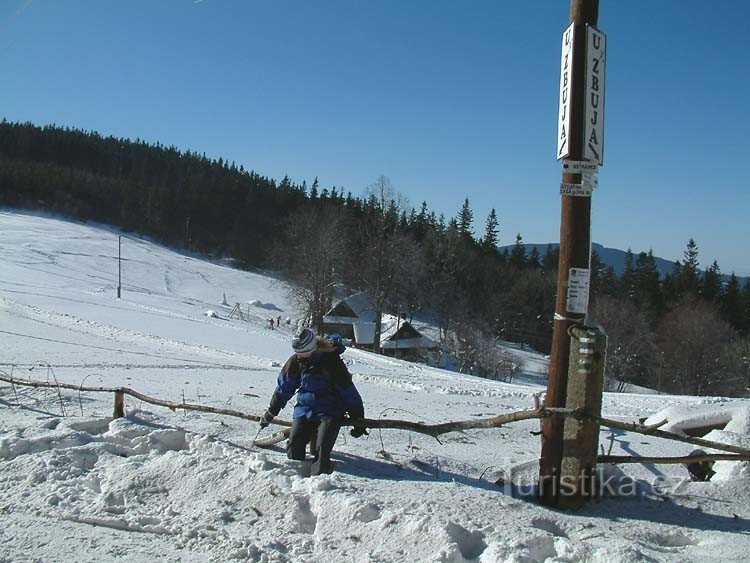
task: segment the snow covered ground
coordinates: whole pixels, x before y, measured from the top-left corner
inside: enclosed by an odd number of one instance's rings
[[[342,431],[335,449],[336,472],[331,476],[305,477],[305,465],[287,460],[281,447],[263,451],[252,445],[259,426],[237,418],[194,412],[174,412],[126,398],[127,418],[112,420],[113,396],[107,393],[56,392],[0,383],[0,561],[349,561],[522,562],[545,561],[746,561],[750,550],[750,469],[728,461],[712,483],[687,482],[683,466],[621,466],[637,483],[637,494],[627,498],[600,498],[575,513],[542,508],[521,489],[494,484],[503,473],[535,475],[539,450],[538,421],[525,421],[497,429],[448,434],[437,440],[401,430],[374,431],[357,441]],[[268,404],[280,364],[289,356],[292,328],[299,316],[277,280],[181,254],[136,237],[123,237],[122,299],[117,300],[117,231],[9,211],[0,212],[0,371],[19,377],[97,386],[126,386],[159,399],[191,402],[261,414]],[[344,356],[365,401],[367,416],[433,422],[486,417],[530,407],[540,385],[504,384],[394,360],[358,350],[347,350]],[[694,418],[716,426],[709,437],[747,447],[749,401],[639,394],[606,394],[604,415],[626,421],[667,415],[673,430],[687,429]],[[613,454],[684,455],[694,449],[689,445],[603,429],[600,443]],[[265,327],[270,316],[293,319],[272,332]],[[544,358],[530,356],[527,372],[536,373]],[[227,317],[237,302],[245,319]],[[280,416],[290,418],[290,405]]]

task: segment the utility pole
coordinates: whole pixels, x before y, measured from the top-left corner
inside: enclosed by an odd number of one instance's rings
[[[118,279],[117,298],[120,299],[121,297],[121,235],[118,235]]]
[[[570,349],[569,329],[572,325],[583,323],[585,312],[570,312],[568,305],[569,278],[573,269],[589,270],[590,264],[590,232],[591,198],[565,194],[563,187],[582,184],[582,175],[563,171],[561,191],[561,219],[557,290],[549,376],[545,403],[546,407],[565,407]],[[587,26],[596,26],[598,18],[598,0],[571,0],[570,25],[563,37],[563,57],[561,65],[560,113],[558,127],[558,157],[576,161],[584,161],[584,123],[586,88],[586,66]],[[559,497],[563,441],[564,418],[552,417],[543,420],[539,481],[539,498],[542,503],[549,506],[557,506]]]

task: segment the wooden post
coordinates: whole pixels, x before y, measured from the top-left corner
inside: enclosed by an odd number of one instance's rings
[[[121,297],[121,239],[121,235],[118,235],[118,277],[117,298],[120,299]]]
[[[590,267],[590,244],[591,198],[562,195],[557,290],[549,373],[545,403],[547,407],[558,408],[566,405],[566,395],[570,340],[568,329],[573,325],[583,322],[586,313],[568,312],[567,301],[569,273],[572,268],[586,269]],[[586,48],[586,25],[596,26],[598,19],[598,0],[571,0],[570,21],[573,27],[571,37],[567,37],[572,43],[572,60],[564,61],[571,65],[565,77],[570,83],[569,95],[570,127],[566,133],[569,146],[568,159],[580,161],[583,156]],[[563,428],[563,418],[551,417],[543,421],[539,482],[539,499],[546,506],[557,506],[562,456]],[[566,184],[581,184],[581,175],[564,172],[561,181]]]
[[[568,375],[566,408],[583,412],[587,416],[583,418],[567,417],[564,423],[559,500],[558,505],[562,508],[578,508],[596,491],[596,468],[598,453],[599,434],[603,387],[603,377],[605,364],[607,337],[600,329],[588,327],[576,326],[570,329],[570,358]]]
[[[125,416],[124,409],[124,399],[125,395],[123,390],[119,389],[115,391],[115,400],[114,407],[113,418],[121,418]]]

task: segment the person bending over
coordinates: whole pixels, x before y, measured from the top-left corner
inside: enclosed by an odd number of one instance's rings
[[[261,418],[260,427],[266,428],[296,392],[297,402],[294,408],[293,423],[287,447],[287,457],[296,460],[304,460],[306,448],[312,436],[315,436],[311,476],[332,472],[333,468],[330,456],[345,415],[353,421],[352,436],[357,438],[367,433],[363,420],[364,410],[362,398],[352,381],[352,377],[340,356],[345,349],[339,337],[333,341],[318,337],[310,328],[304,328],[292,341],[293,354],[284,365],[277,379],[277,386],[270,401],[268,409]]]

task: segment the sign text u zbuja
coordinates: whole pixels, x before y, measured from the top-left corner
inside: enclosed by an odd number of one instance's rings
[[[587,26],[586,62],[586,73],[584,127],[584,159],[602,165],[603,161],[605,80],[606,54],[606,35],[592,26]]]
[[[562,38],[562,50],[560,83],[558,125],[557,159],[566,158],[570,153],[569,139],[571,123],[571,100],[573,51],[574,39],[574,23],[571,23],[568,28],[564,31]]]

